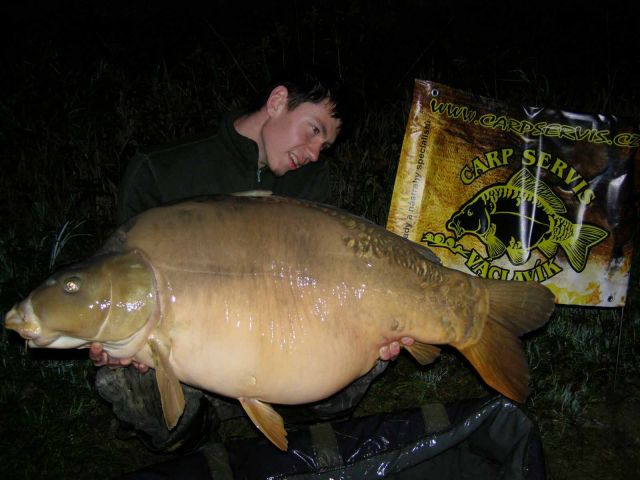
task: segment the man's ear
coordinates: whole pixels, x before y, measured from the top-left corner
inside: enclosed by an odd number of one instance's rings
[[[282,112],[286,111],[287,107],[288,97],[288,89],[284,86],[281,85],[274,88],[271,92],[267,100],[266,105],[267,113],[271,116],[276,116]]]

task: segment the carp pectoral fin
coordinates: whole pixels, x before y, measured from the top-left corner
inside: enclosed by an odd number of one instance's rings
[[[487,284],[489,299],[489,309],[479,337],[472,342],[462,345],[454,345],[471,363],[486,383],[504,395],[523,404],[527,398],[529,376],[527,362],[518,336],[542,326],[549,318],[555,306],[553,293],[541,284],[534,282],[503,282],[495,281]]]
[[[241,397],[239,400],[243,408],[254,424],[276,447],[283,451],[287,451],[288,443],[286,438],[287,434],[282,417],[268,404],[256,399],[246,398]]]
[[[501,257],[504,253],[506,249],[505,244],[499,239],[493,235],[489,235],[486,239],[486,243],[487,251],[489,259],[493,259]]]
[[[182,387],[173,370],[169,362],[169,349],[155,338],[151,338],[148,342],[151,351],[156,373],[156,378],[161,400],[163,413],[166,425],[170,430],[174,428],[183,412],[185,407],[185,401]]]
[[[404,346],[414,358],[422,365],[426,365],[432,363],[440,354],[440,348],[434,346],[426,343],[415,341],[411,346]]]

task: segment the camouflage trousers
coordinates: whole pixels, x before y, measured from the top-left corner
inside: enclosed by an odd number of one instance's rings
[[[175,428],[169,431],[165,425],[154,369],[142,375],[133,367],[112,369],[102,366],[97,373],[95,385],[100,396],[111,404],[115,415],[123,424],[135,431],[146,446],[155,452],[176,452],[185,453],[193,450],[209,439],[217,439],[217,432],[221,422],[232,418],[244,416],[244,411],[236,400],[215,395],[183,384],[186,405],[184,412]],[[350,415],[364,395],[372,381],[385,370],[388,362],[378,360],[373,369],[342,390],[322,401],[310,404],[291,406],[273,406],[288,424],[305,424],[337,419]]]

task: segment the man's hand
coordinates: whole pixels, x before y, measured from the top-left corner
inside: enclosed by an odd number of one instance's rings
[[[403,337],[398,341],[394,341],[386,345],[382,346],[379,350],[379,356],[381,360],[394,360],[399,354],[402,346],[409,346],[414,343],[414,339],[410,337]]]
[[[126,367],[124,366],[133,365],[140,373],[144,373],[148,371],[150,367],[139,362],[133,360],[133,358],[128,358],[120,359],[109,356],[108,353],[103,350],[102,344],[95,342],[90,345],[89,354],[90,359],[92,360],[95,366],[107,366],[111,368]]]

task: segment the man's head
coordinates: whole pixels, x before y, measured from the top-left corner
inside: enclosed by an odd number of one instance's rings
[[[251,112],[256,112],[264,107],[274,88],[284,86],[288,92],[287,106],[291,111],[304,102],[317,104],[323,103],[326,99],[331,106],[331,116],[339,120],[343,126],[347,120],[347,102],[345,88],[342,81],[330,72],[317,67],[306,66],[288,70],[277,75],[270,83],[255,99],[249,110]]]
[[[316,70],[299,70],[292,74],[281,76],[271,84],[254,109],[254,114],[261,114],[264,121],[261,126],[257,140],[260,151],[259,166],[268,166],[277,176],[318,160],[320,153],[333,145],[342,129],[345,118],[345,105],[342,83],[334,77]]]

